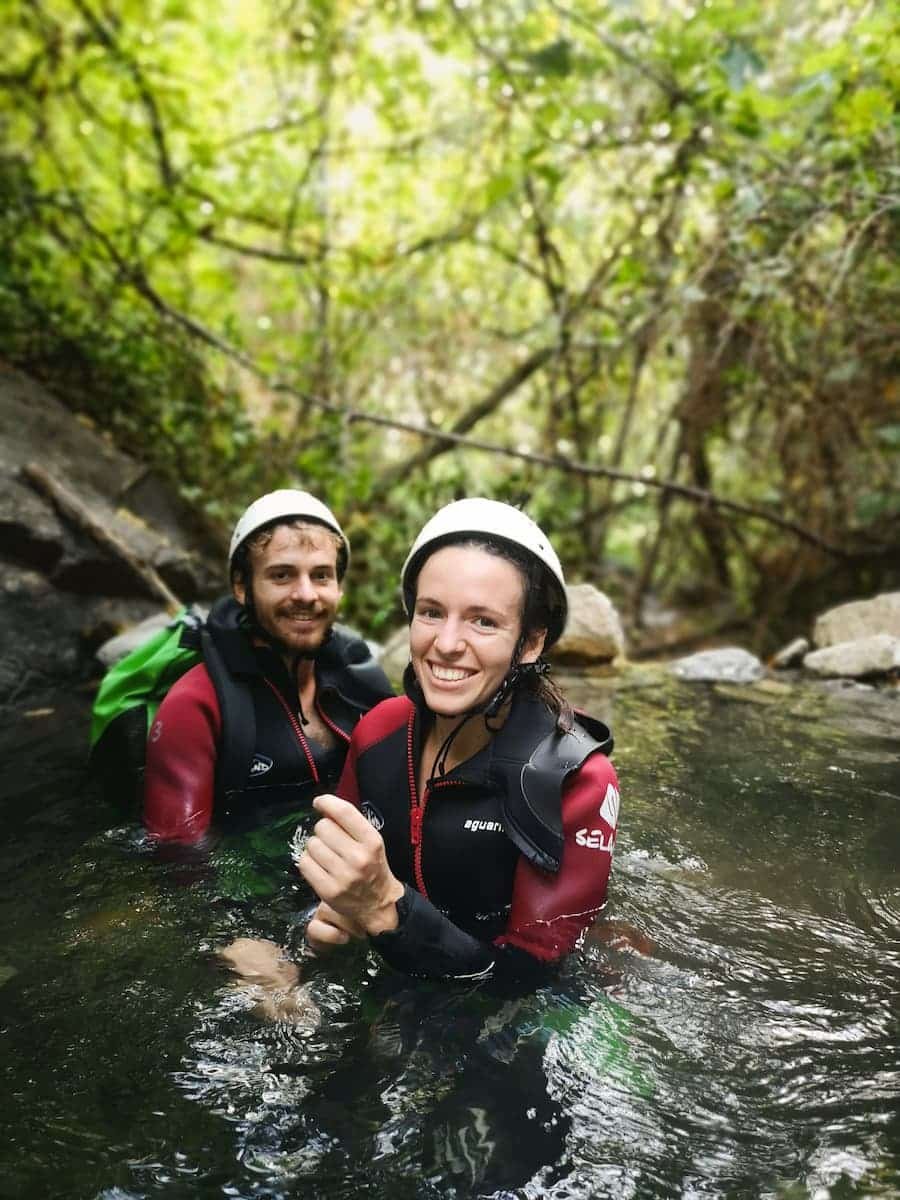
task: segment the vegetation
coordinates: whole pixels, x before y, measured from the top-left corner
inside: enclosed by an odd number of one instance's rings
[[[570,574],[609,587],[639,625],[649,595],[692,601],[754,621],[762,645],[786,613],[897,581],[900,552],[900,390],[898,382],[900,35],[890,3],[780,0],[606,0],[230,0],[8,0],[0,96],[4,143],[0,172],[0,347],[165,470],[223,526],[257,490],[294,481],[321,493],[347,518],[356,558],[352,616],[377,634],[395,614],[395,569],[421,520],[452,495],[481,492],[526,503],[556,541]]]

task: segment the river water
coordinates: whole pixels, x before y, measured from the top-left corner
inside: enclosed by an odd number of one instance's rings
[[[900,693],[834,685],[688,686],[637,668],[616,684],[582,677],[565,680],[570,696],[613,726],[622,792],[621,823],[609,910],[553,983],[525,996],[402,981],[356,953],[331,963],[306,963],[291,1022],[265,1020],[259,991],[237,985],[217,964],[215,950],[239,934],[287,938],[303,898],[282,870],[282,836],[221,842],[210,863],[160,860],[148,851],[137,827],[90,794],[79,767],[83,711],[68,705],[31,714],[1,740],[3,839],[0,897],[5,943],[0,960],[0,1062],[3,1070],[0,1196],[111,1200],[228,1197],[267,1198],[618,1197],[898,1197],[900,1178]]]

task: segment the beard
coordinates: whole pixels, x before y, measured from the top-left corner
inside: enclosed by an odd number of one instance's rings
[[[314,660],[324,645],[331,639],[336,612],[329,612],[327,607],[313,607],[285,606],[262,615],[254,603],[251,595],[244,603],[251,631],[266,642],[281,656],[295,660]],[[285,629],[285,624],[304,618],[320,618],[307,631]]]
[[[295,658],[314,659],[331,635],[335,615],[327,610],[289,607],[276,611],[272,628],[266,631],[275,643],[283,652]],[[298,629],[296,633],[285,635],[284,622],[290,623],[297,621],[311,621],[311,626],[308,630]]]

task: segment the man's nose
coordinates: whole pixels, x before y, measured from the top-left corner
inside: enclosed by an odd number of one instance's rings
[[[317,594],[311,578],[309,574],[302,572],[295,578],[292,590],[292,598],[304,603],[313,603],[316,599]]]

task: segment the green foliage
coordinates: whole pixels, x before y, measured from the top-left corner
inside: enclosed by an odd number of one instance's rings
[[[559,542],[571,576],[603,580],[611,556],[631,583],[635,608],[648,589],[729,596],[737,610],[774,619],[835,561],[822,544],[868,555],[870,578],[888,579],[897,541],[896,375],[898,30],[891,6],[814,3],[600,4],[470,0],[465,4],[376,5],[362,0],[220,6],[209,0],[124,0],[112,9],[82,0],[9,4],[0,95],[3,130],[0,304],[5,354],[47,378],[225,522],[258,490],[292,479],[319,491],[346,516],[355,542],[350,617],[377,634],[397,617],[395,573],[415,528],[439,501],[473,490],[526,502]],[[625,480],[580,477],[513,457],[429,442],[366,417],[461,431],[502,446],[625,473]],[[654,489],[660,479],[766,510],[807,530],[809,537]]]

